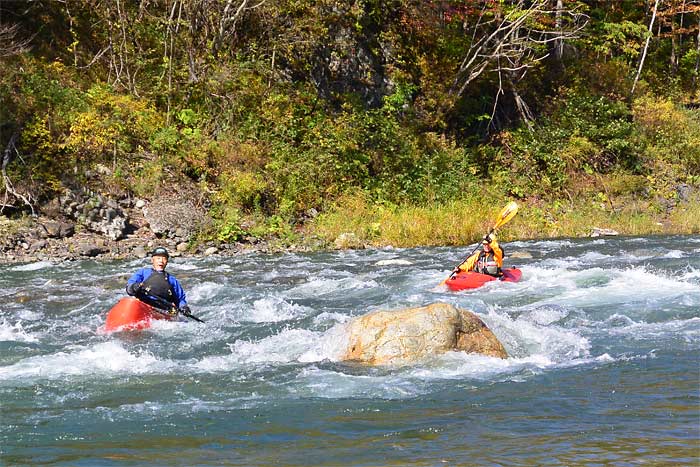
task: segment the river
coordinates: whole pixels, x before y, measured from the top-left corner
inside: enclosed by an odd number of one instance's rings
[[[108,262],[93,261],[0,265],[0,465],[13,466],[427,466],[450,465],[507,466],[669,466],[700,465],[700,235],[635,238],[563,239],[506,243],[506,265],[521,267],[524,279],[517,283],[493,282],[476,291],[450,292],[437,285],[472,248],[385,249],[277,255],[250,254],[229,258],[173,258],[168,268],[184,285],[193,313],[206,322],[156,322],[150,330],[107,334],[101,330],[108,309],[123,296],[126,278],[148,260]],[[453,352],[407,366],[371,368],[339,362],[344,322],[377,309],[419,306],[440,301],[476,312],[503,343],[511,357],[505,360]]]

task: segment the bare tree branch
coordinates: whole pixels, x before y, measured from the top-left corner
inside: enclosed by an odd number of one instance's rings
[[[6,207],[11,207],[12,205],[8,203],[10,194],[17,199],[21,199],[25,204],[31,208],[32,216],[36,215],[32,201],[31,193],[26,196],[16,191],[7,173],[7,167],[12,160],[14,159],[13,154],[17,155],[19,154],[16,147],[16,142],[20,134],[18,130],[11,137],[3,153],[1,171],[3,181],[5,190],[3,203],[0,206],[0,213],[1,215]]]
[[[223,44],[227,39],[235,34],[236,30],[236,25],[243,15],[245,11],[255,9],[263,5],[268,0],[262,0],[258,3],[252,6],[248,6],[249,0],[241,0],[241,2],[235,10],[235,12],[232,12],[234,0],[228,0],[220,16],[218,24],[218,31],[211,51],[216,55],[221,48]]]
[[[500,95],[504,93],[503,82],[500,74],[505,74],[518,111],[527,125],[532,118],[528,106],[516,90],[516,83],[524,78],[528,70],[536,66],[552,53],[561,55],[564,42],[577,37],[588,22],[587,16],[574,10],[565,9],[561,0],[554,1],[554,7],[550,8],[551,0],[536,0],[529,2],[518,0],[499,3],[499,7],[489,10],[485,3],[476,19],[475,23],[471,26],[465,24],[465,31],[471,39],[471,43],[457,71],[449,92],[452,96],[459,98],[465,93],[471,83],[487,72],[499,74],[499,87],[494,98],[495,102],[491,118],[493,122]],[[552,25],[552,29],[547,28],[548,23]]]
[[[648,34],[643,51],[640,61],[637,73],[635,77],[631,91],[631,95],[633,95],[637,84],[641,74],[648,49],[649,44],[652,36],[653,25],[655,20],[659,4],[659,0],[656,0],[653,10],[651,20],[649,25]]]
[[[494,70],[499,70],[501,62],[511,63],[511,69],[531,67],[546,57],[551,51],[537,51],[538,46],[553,44],[557,47],[562,47],[563,42],[577,37],[587,22],[587,17],[582,14],[560,8],[553,10],[546,9],[549,0],[535,0],[526,8],[515,8],[500,19],[496,17],[490,21],[482,22],[483,13],[471,34],[475,39],[462,62],[455,78],[451,93],[461,96],[471,82],[477,78],[492,64],[497,64]],[[555,30],[538,29],[527,25],[539,16],[555,16]],[[567,15],[570,19],[571,29],[565,29],[563,19]]]
[[[0,24],[0,58],[21,54],[29,50],[30,43],[31,39],[23,38],[19,38],[19,25],[12,25]]]

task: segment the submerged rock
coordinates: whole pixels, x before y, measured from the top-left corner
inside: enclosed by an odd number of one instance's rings
[[[618,232],[612,229],[594,227],[591,232],[590,237],[596,238],[594,237],[609,236],[618,236],[619,234]]]
[[[455,350],[481,354],[501,358],[507,358],[507,353],[504,347],[482,320],[470,312],[445,303],[435,303],[428,306],[388,311],[379,310],[360,317],[348,323],[348,346],[341,360],[349,360],[374,365],[406,363],[422,359],[429,356]]]

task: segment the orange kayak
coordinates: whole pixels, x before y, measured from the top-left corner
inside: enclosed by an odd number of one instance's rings
[[[468,289],[474,289],[482,286],[488,282],[496,280],[501,280],[507,282],[518,282],[522,275],[521,270],[514,268],[503,269],[503,275],[500,279],[492,276],[471,271],[469,272],[459,272],[456,276],[445,281],[445,285],[452,291],[456,291]]]
[[[177,319],[177,314],[170,315],[166,311],[162,311],[151,306],[135,298],[129,297],[124,297],[108,312],[105,325],[105,331],[145,329],[150,327],[151,320],[156,319],[173,320]]]

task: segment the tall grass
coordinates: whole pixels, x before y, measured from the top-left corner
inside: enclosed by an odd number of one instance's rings
[[[695,194],[689,201],[679,204],[674,210],[669,217],[669,219],[673,232],[684,234],[696,234],[700,233],[700,194]]]
[[[446,203],[423,206],[411,206],[375,205],[363,194],[354,194],[342,198],[331,212],[319,216],[314,222],[312,228],[315,234],[327,241],[331,242],[343,233],[353,233],[361,243],[376,246],[385,246],[408,247],[420,245],[430,246],[439,245],[462,245],[471,243],[480,238],[492,227],[498,215],[506,202],[501,200],[496,201],[475,197],[454,200]],[[507,230],[503,229],[506,239],[514,238]]]
[[[493,225],[499,213],[507,201],[475,197],[454,200],[447,203],[424,206],[409,206],[377,205],[360,193],[343,197],[331,211],[316,218],[310,228],[314,234],[330,244],[342,234],[351,233],[361,245],[406,247],[445,245],[467,245],[479,240]],[[589,197],[576,203],[569,200],[566,204],[556,200],[543,207],[540,203],[524,201],[519,202],[519,213],[498,231],[498,239],[502,240],[566,237],[587,237],[597,228],[615,230],[621,235],[650,235],[672,233],[682,233],[691,234],[700,232],[700,201],[697,196],[694,200],[681,204],[669,215],[664,211],[653,207],[649,202],[629,199],[624,202],[617,200],[614,210],[608,204],[592,201]]]

